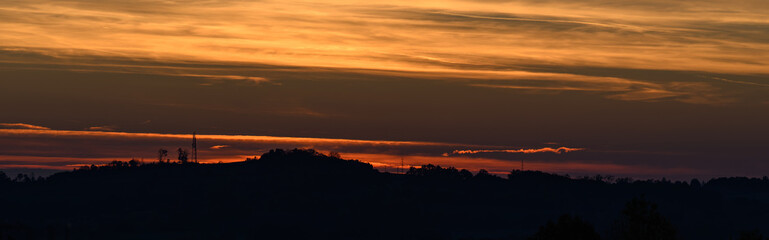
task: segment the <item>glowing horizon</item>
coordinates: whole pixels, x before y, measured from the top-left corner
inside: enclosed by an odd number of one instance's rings
[[[287,148],[310,148],[325,152],[338,151],[345,156],[373,164],[382,171],[383,166],[393,167],[391,163],[403,157],[418,159],[423,159],[416,166],[433,163],[447,165],[454,165],[476,171],[485,168],[490,168],[496,173],[500,173],[502,167],[513,167],[517,162],[506,161],[502,159],[484,158],[450,157],[436,152],[460,146],[468,147],[487,148],[500,146],[475,146],[466,144],[404,141],[388,141],[318,138],[261,136],[196,134],[198,141],[202,143],[200,163],[241,162],[252,155],[243,154],[253,148],[253,154],[259,154],[258,149],[267,150],[263,145],[285,146],[294,146]],[[7,124],[7,126],[21,126],[27,129],[0,129],[0,136],[17,136],[21,138],[34,138],[49,139],[54,138],[77,139],[96,139],[100,142],[115,141],[127,141],[153,143],[170,140],[179,143],[192,140],[192,134],[133,133],[84,130],[55,130],[29,124]],[[65,147],[51,144],[51,149],[37,149],[38,153],[53,152],[57,156],[0,155],[0,167],[11,168],[26,167],[65,170],[84,165],[101,164],[115,160],[142,159],[146,162],[157,161],[153,158],[154,151],[147,149],[142,153],[133,150],[134,155],[122,153],[108,157],[102,156],[98,157],[72,158],[67,156],[73,153],[55,151]],[[501,152],[518,153],[542,153],[547,152],[559,154],[570,151],[585,150],[581,148],[560,147],[554,150],[548,146],[541,149],[530,149],[530,151],[521,151],[497,150]],[[25,160],[29,162],[50,161],[64,162],[64,165],[20,164],[4,164],[3,160]],[[419,152],[425,148],[436,148],[432,151]],[[393,155],[394,152],[401,152],[401,155]],[[485,153],[491,150],[478,150]],[[212,142],[217,144],[208,147]],[[92,146],[98,151],[98,146]],[[188,149],[182,144],[181,148]],[[253,145],[262,145],[258,148]]]

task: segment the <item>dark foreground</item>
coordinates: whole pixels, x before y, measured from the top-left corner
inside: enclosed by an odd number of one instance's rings
[[[525,239],[531,237],[552,238],[560,223],[541,229],[549,221],[555,221],[567,213],[575,224],[567,225],[597,234],[586,233],[584,239],[633,239],[627,233],[635,220],[628,212],[628,204],[634,197],[649,217],[641,226],[663,226],[655,231],[681,239],[719,239],[758,238],[759,233],[769,233],[769,179],[728,178],[714,179],[706,182],[635,181],[597,177],[577,179],[537,172],[514,171],[506,178],[430,166],[412,170],[406,175],[379,173],[368,164],[326,156],[310,150],[271,151],[258,160],[226,164],[151,164],[141,165],[120,163],[56,174],[46,179],[37,180],[20,178],[14,182],[0,175],[0,240],[21,239]]]

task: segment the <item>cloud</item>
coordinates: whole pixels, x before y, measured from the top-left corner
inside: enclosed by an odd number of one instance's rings
[[[158,148],[189,148],[191,144],[192,134],[135,133],[123,132],[94,131],[50,130],[16,129],[0,129],[0,152],[11,155],[26,156],[64,157],[82,158],[137,157],[154,158]],[[249,156],[273,148],[314,148],[326,151],[349,152],[367,152],[365,151],[400,153],[406,154],[439,152],[451,146],[461,146],[461,144],[413,141],[390,141],[324,138],[289,137],[238,135],[197,134],[201,160],[204,161],[209,158],[221,159],[227,157],[237,160],[242,160],[241,156]]]
[[[39,126],[29,124],[21,123],[0,123],[0,127],[8,128],[25,129],[47,130],[50,130],[50,128]]]
[[[611,90],[613,89],[591,88],[569,87],[565,86],[561,87],[536,86],[522,86],[506,85],[484,84],[470,84],[470,86],[480,87],[495,88],[509,89],[526,90],[538,90],[561,91],[617,91],[620,89]]]
[[[747,85],[758,86],[765,87],[769,87],[769,84],[758,83],[752,82],[735,80],[723,78],[716,77],[712,77],[712,79],[713,79],[725,82],[740,84]]]
[[[94,131],[114,131],[118,128],[114,126],[94,126],[92,127],[87,128],[87,130]]]
[[[460,154],[458,155],[466,154],[489,153],[523,153],[527,154],[538,153],[548,153],[546,152],[559,154],[566,153],[576,151],[582,151],[586,148],[575,148],[561,147],[557,148],[545,147],[546,148],[532,149],[513,149],[491,150],[455,150],[450,154]]]
[[[299,107],[300,108],[289,109],[283,110],[276,112],[276,114],[290,116],[300,116],[318,118],[327,118],[331,115],[316,111],[307,108]]]
[[[268,81],[268,79],[261,77],[242,76],[232,75],[212,75],[192,74],[178,74],[177,76],[199,77],[217,80],[242,80],[249,81],[253,83],[259,83]]]
[[[700,104],[721,105],[727,103],[734,102],[733,98],[728,97],[717,88],[711,84],[702,82],[669,82],[671,83],[661,84],[659,88],[643,88],[636,90],[608,96],[609,98],[630,101],[658,101],[666,99],[670,99],[685,103]]]
[[[305,2],[243,1],[231,0],[189,3],[149,0],[131,6],[113,1],[99,3],[92,1],[12,1],[0,9],[0,49],[32,49],[69,64],[78,64],[83,57],[124,58],[148,61],[142,67],[152,68],[151,62],[206,62],[227,65],[269,65],[282,70],[292,67],[325,68],[342,71],[367,70],[437,79],[465,78],[470,80],[507,79],[553,81],[551,85],[510,85],[506,87],[550,91],[613,91],[627,83],[575,86],[569,82],[604,83],[620,79],[638,84],[650,83],[635,79],[563,73],[558,67],[668,70],[690,72],[747,74],[768,74],[767,42],[769,38],[763,5],[755,2],[736,4],[727,1],[715,0],[702,4],[655,1],[544,1],[480,1],[416,2],[412,1],[358,2],[342,0]],[[231,80],[261,83],[272,79],[263,75],[235,74],[209,69],[183,68],[154,68],[155,74],[221,80]],[[666,100],[677,92],[667,93],[667,88],[640,88],[636,91],[615,95],[614,99],[640,101],[651,99]],[[87,70],[141,72],[134,69],[94,62],[101,68]],[[36,62],[18,55],[2,56],[5,62]],[[687,102],[700,102],[712,96],[692,96]],[[550,67],[532,69],[532,65]]]

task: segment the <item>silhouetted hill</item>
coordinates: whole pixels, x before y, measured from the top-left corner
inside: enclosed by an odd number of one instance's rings
[[[474,174],[468,171],[431,165],[411,169],[404,175],[377,172],[370,164],[323,155],[312,150],[272,150],[259,158],[236,163],[216,164],[192,164],[116,162],[103,166],[93,166],[56,174],[44,179],[29,179],[0,175],[0,240],[11,239],[525,239],[532,236],[543,239],[573,230],[594,240],[593,229],[605,239],[617,238],[618,226],[625,226],[649,214],[650,218],[673,227],[681,239],[728,239],[743,231],[759,230],[754,234],[769,233],[769,179],[727,178],[714,179],[707,182],[636,181],[599,176],[579,179],[533,171],[512,171],[506,179],[491,175],[484,171]],[[633,205],[631,200],[641,196],[646,199]],[[657,204],[647,210],[646,200]],[[640,217],[631,217],[627,212],[633,212]]]

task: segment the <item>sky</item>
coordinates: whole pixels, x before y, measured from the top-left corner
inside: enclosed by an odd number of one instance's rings
[[[33,171],[42,174],[116,160],[142,159],[156,161],[158,149],[189,149],[192,131],[198,134],[201,161],[209,163],[240,161],[274,148],[314,148],[322,152],[338,151],[343,157],[368,162],[383,171],[398,171],[402,158],[406,167],[430,163],[474,170],[485,169],[500,175],[515,169],[538,170],[576,176],[603,174],[625,177],[683,179],[725,176],[765,176],[769,170],[769,7],[764,0],[705,0],[701,1],[625,0],[536,0],[349,1],[131,0],[7,0],[0,2],[0,170],[8,172]]]

